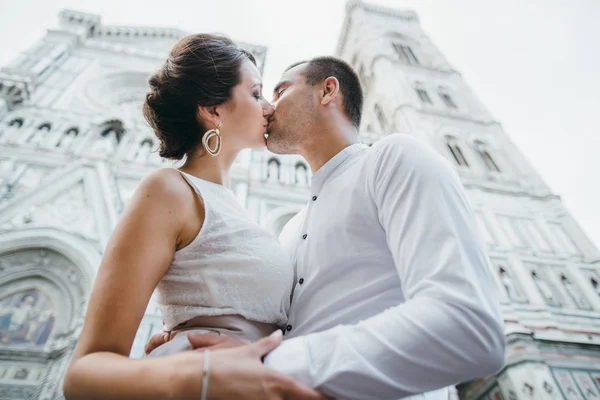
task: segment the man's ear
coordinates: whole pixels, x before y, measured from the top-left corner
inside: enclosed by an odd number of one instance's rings
[[[338,96],[340,87],[339,86],[339,82],[336,77],[330,76],[323,81],[323,86],[321,102],[322,105],[325,105],[329,104]]]
[[[201,122],[205,125],[207,129],[212,129],[216,127],[221,122],[219,114],[215,106],[207,107],[198,105],[198,117]]]

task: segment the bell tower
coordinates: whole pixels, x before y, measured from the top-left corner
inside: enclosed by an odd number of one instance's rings
[[[460,397],[465,399],[580,398],[600,397],[600,367],[591,367],[600,364],[600,325],[595,322],[600,316],[600,253],[565,208],[559,197],[554,194],[463,79],[426,34],[414,12],[392,9],[357,1],[349,1],[336,54],[351,64],[359,72],[365,95],[361,133],[364,142],[371,143],[394,131],[414,136],[447,158],[461,177],[488,248],[504,316],[508,346],[507,366],[496,376],[459,386]]]

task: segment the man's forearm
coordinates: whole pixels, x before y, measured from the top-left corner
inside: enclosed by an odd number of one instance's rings
[[[355,325],[340,326],[326,331],[288,340],[264,359],[266,365],[285,373],[328,395],[345,399],[393,399],[430,391],[495,372],[504,364],[504,338],[501,326],[475,307],[464,306],[460,307],[426,299],[415,299]]]

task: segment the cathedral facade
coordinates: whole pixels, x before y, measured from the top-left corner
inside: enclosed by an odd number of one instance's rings
[[[80,331],[90,290],[108,238],[141,177],[156,168],[174,166],[156,155],[157,141],[141,117],[141,105],[147,90],[147,78],[164,60],[171,46],[186,33],[175,29],[104,26],[99,16],[66,10],[59,13],[60,26],[0,70],[0,399],[61,399],[62,377]],[[350,1],[336,52],[358,70],[366,93],[361,138],[369,145],[392,131],[413,135],[450,159],[460,175],[476,215],[491,258],[505,322],[508,352],[506,367],[496,375],[459,385],[455,394],[465,399],[600,399],[600,253],[481,102],[425,34],[415,13]],[[256,220],[275,235],[302,206],[309,195],[310,170],[304,160],[296,156],[277,156],[265,150],[249,150],[241,153],[232,170],[232,191]],[[148,337],[163,328],[156,306],[151,300],[134,342],[131,357],[141,357]],[[267,48],[247,44],[263,70]]]

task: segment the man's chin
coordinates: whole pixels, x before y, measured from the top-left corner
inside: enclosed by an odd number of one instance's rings
[[[278,151],[277,144],[277,140],[273,139],[273,137],[272,136],[267,134],[265,138],[265,142],[267,143],[267,150],[268,150],[272,153],[278,154],[282,154],[282,152],[280,151]]]

